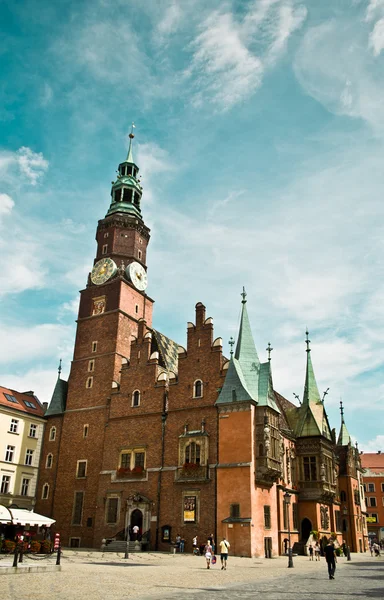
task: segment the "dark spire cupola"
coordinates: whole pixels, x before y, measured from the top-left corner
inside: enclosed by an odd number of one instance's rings
[[[119,164],[117,177],[116,181],[112,182],[111,197],[111,204],[106,216],[116,213],[126,213],[141,218],[141,210],[140,206],[142,194],[142,187],[138,178],[139,168],[135,163],[133,157],[132,145],[134,137],[133,131],[134,125],[133,123],[129,137],[130,139],[128,152],[126,160]]]

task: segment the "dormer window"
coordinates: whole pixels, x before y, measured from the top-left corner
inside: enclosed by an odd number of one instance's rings
[[[135,390],[132,394],[132,407],[138,407],[140,404],[140,392],[139,390]]]
[[[199,398],[203,396],[203,382],[200,380],[196,380],[194,383],[193,393],[193,397],[195,398]]]

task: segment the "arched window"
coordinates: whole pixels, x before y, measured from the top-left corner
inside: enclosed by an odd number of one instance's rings
[[[48,499],[49,495],[49,485],[50,484],[46,483],[43,485],[42,492],[42,499]]]
[[[186,446],[185,451],[185,463],[188,464],[200,464],[200,445],[195,443],[196,442],[191,442],[190,444]]]
[[[54,427],[51,427],[49,435],[49,439],[50,441],[54,441],[56,437],[56,427],[52,426]]]
[[[203,396],[203,382],[200,380],[196,380],[194,383],[194,392],[193,396],[196,398],[199,398]]]
[[[46,468],[52,468],[53,460],[53,454],[48,454],[46,458]]]
[[[135,390],[132,394],[132,407],[138,407],[140,404],[140,392],[139,390]]]
[[[347,501],[346,500],[346,493],[345,491],[341,491],[340,494],[340,500],[343,502]]]

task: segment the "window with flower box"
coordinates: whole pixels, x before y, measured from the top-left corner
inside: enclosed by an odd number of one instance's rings
[[[119,461],[119,466],[117,470],[117,478],[139,478],[145,476],[146,460],[146,452],[144,448],[134,448],[132,449],[125,449],[121,451]]]

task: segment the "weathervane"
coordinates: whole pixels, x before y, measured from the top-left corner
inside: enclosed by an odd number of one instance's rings
[[[135,127],[135,125],[133,121],[131,127],[131,131],[129,135],[129,136],[132,140],[135,137],[133,131],[133,130]]]
[[[328,396],[328,392],[330,388],[327,388],[323,393],[322,403],[324,403],[325,397],[327,394]]]
[[[268,361],[271,361],[271,353],[273,349],[273,346],[272,348],[270,342],[268,342],[268,346],[266,350],[268,354]]]
[[[247,294],[246,293],[245,288],[243,285],[243,290],[241,294],[241,295],[243,299],[242,298],[242,303],[246,303],[246,298]]]
[[[307,348],[306,352],[310,352],[309,343],[310,345],[309,335],[308,328],[306,331],[306,338],[305,342],[307,346]]]
[[[293,394],[295,398],[299,403],[300,405],[301,403],[300,398],[298,394],[294,393]]]
[[[60,377],[62,369],[61,364],[62,366],[62,360],[60,357],[58,371],[58,376]]]
[[[235,342],[235,341],[232,336],[228,342],[231,348],[230,352],[231,358],[233,355],[233,346]]]

